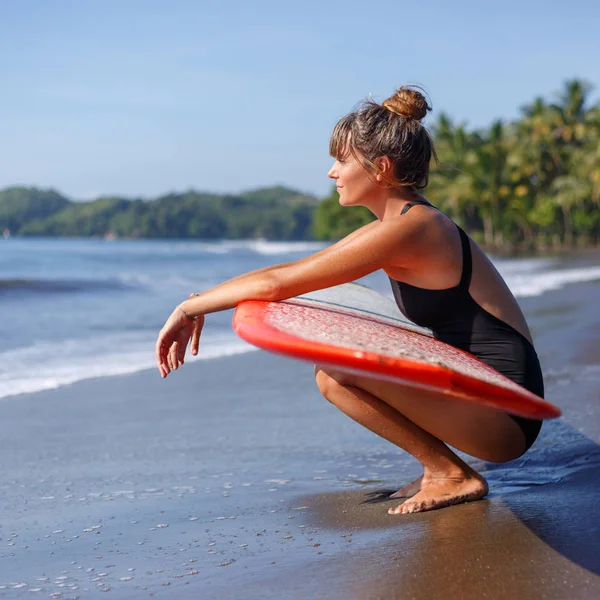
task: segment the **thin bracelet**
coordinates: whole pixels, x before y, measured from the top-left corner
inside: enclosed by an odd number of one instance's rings
[[[185,312],[180,306],[177,306],[177,307],[186,317],[187,318],[192,321],[196,321],[196,317],[192,317]]]

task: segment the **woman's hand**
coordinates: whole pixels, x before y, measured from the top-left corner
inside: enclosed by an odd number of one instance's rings
[[[191,351],[194,356],[198,353],[199,341],[204,322],[204,315],[191,319],[181,308],[177,307],[167,320],[159,334],[156,345],[156,358],[158,369],[163,379],[173,370],[177,370],[179,366],[184,364],[185,353],[187,345],[191,337]]]

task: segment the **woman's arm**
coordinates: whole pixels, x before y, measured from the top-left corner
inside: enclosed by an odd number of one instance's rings
[[[191,349],[193,354],[197,353],[205,314],[233,308],[242,301],[251,299],[274,301],[296,296],[309,291],[328,287],[355,280],[390,264],[400,266],[411,259],[425,240],[421,226],[409,220],[391,219],[384,222],[376,221],[360,229],[333,245],[298,261],[257,270],[234,278],[186,300],[175,309],[159,333],[156,345],[156,360],[161,377],[165,377],[184,362],[186,347],[191,337]]]
[[[398,219],[391,219],[384,222],[375,221],[354,232],[337,243],[314,254],[294,262],[278,265],[245,274],[223,283],[190,298],[178,306],[191,317],[234,308],[242,300],[259,300],[276,301],[296,296],[311,291],[337,285],[358,279],[391,263],[398,264],[404,249],[418,243],[421,227]]]

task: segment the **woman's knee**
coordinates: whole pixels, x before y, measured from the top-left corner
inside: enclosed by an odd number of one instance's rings
[[[315,365],[315,379],[320,392],[329,400],[334,396],[339,389],[347,385],[346,380],[347,378],[344,373],[330,369],[327,369],[319,365]]]
[[[331,394],[331,388],[337,384],[329,374],[318,365],[315,365],[315,378],[317,386],[322,395],[329,399],[329,397]]]

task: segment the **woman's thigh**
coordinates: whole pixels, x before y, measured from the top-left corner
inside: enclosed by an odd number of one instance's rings
[[[520,427],[505,413],[467,401],[422,390],[415,390],[387,382],[345,373],[326,367],[316,366],[315,372],[322,371],[319,377],[322,387],[324,374],[333,380],[328,384],[355,387],[362,389],[385,402],[418,426],[449,445],[472,456],[492,462],[503,462],[517,458],[524,452],[526,443],[525,437]]]

